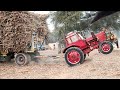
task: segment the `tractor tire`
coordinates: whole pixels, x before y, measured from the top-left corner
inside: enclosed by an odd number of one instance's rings
[[[65,53],[65,60],[68,65],[73,66],[74,66],[80,63],[81,65],[84,61],[84,54],[82,50],[76,47],[70,47],[72,48],[68,48]]]
[[[108,41],[106,41],[102,42],[99,46],[99,51],[103,54],[109,54],[113,51],[113,47],[112,43]]]
[[[15,63],[20,66],[24,66],[28,64],[31,60],[31,58],[29,54],[20,53],[16,55],[15,59]]]

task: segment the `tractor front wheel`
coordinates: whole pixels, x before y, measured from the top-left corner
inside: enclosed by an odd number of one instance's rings
[[[104,54],[108,54],[112,52],[113,51],[113,47],[112,43],[108,41],[106,41],[102,42],[99,46],[99,51]]]
[[[84,61],[84,54],[82,50],[76,47],[72,47],[68,49],[67,49],[65,53],[65,57],[66,63],[71,66],[72,66],[76,65],[80,63],[81,65]]]

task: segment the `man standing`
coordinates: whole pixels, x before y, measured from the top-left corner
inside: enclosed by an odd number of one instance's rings
[[[55,50],[55,44],[53,44],[53,50]]]

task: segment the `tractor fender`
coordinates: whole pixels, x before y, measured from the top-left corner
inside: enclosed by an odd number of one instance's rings
[[[66,50],[72,47],[78,47],[79,49],[79,46],[78,46],[72,45],[74,46],[70,46],[64,49],[63,52],[64,54],[66,51]]]

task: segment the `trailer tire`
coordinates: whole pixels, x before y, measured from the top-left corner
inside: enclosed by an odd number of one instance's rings
[[[113,47],[112,43],[108,41],[106,41],[102,42],[99,46],[99,51],[103,54],[109,54],[113,51]]]
[[[28,64],[31,60],[31,58],[29,54],[20,53],[16,55],[15,59],[15,63],[20,66],[24,66]]]
[[[65,60],[68,65],[73,66],[74,66],[80,63],[81,65],[84,61],[84,54],[82,50],[76,47],[71,47],[67,49],[65,53]]]

